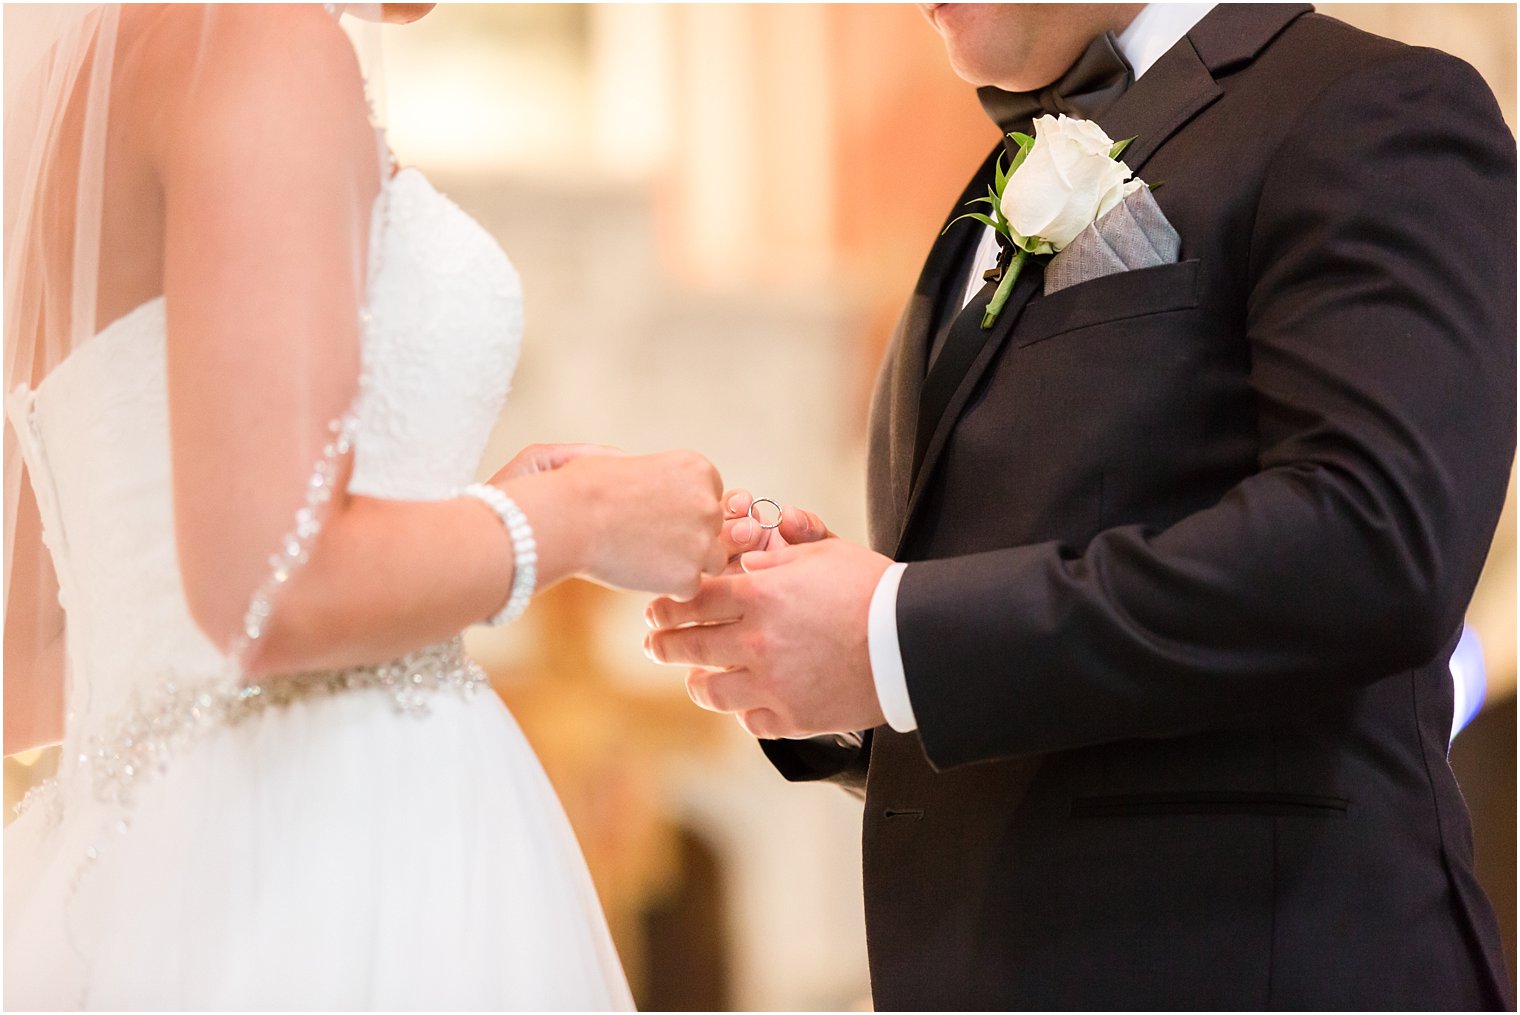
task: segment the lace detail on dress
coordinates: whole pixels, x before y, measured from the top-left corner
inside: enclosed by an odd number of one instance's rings
[[[432,500],[453,497],[478,466],[490,431],[477,425],[480,418],[493,420],[500,414],[518,355],[519,342],[481,342],[480,334],[520,334],[523,314],[520,282],[505,255],[484,229],[431,187],[419,171],[407,167],[391,180],[390,227],[411,239],[406,246],[390,246],[373,282],[372,321],[363,350],[365,403],[354,442],[355,462],[349,492],[391,499]],[[430,299],[415,299],[417,279],[426,279]],[[446,208],[450,228],[439,228],[440,208]]]

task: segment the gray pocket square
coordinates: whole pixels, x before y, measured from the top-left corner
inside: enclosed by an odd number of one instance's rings
[[[1179,258],[1180,237],[1161,211],[1148,187],[1141,187],[1084,230],[1046,265],[1043,280],[1043,293],[1047,296],[1073,285],[1114,273],[1176,262]]]

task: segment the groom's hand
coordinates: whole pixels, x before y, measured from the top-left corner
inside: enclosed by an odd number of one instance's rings
[[[871,671],[868,646],[868,612],[876,586],[891,561],[884,556],[837,538],[744,555],[741,570],[703,581],[699,595],[685,603],[663,598],[652,603],[647,616],[653,631],[646,640],[646,650],[656,662],[688,666],[687,689],[695,703],[708,710],[735,714],[746,730],[760,738],[799,737],[872,728],[884,722]]]
[[[765,529],[749,514],[755,497],[747,490],[737,487],[723,494],[724,518],[720,538],[727,550],[732,570],[737,570],[739,557],[751,551],[778,549],[783,546],[810,542],[833,537],[818,515],[791,505],[782,506],[779,526],[773,529]]]

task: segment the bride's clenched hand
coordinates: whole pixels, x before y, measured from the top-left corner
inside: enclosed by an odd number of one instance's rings
[[[555,443],[551,444],[534,444],[526,446],[492,477],[492,482],[497,483],[518,477],[553,471],[581,457],[589,455],[620,456],[626,454],[621,449],[605,445],[585,443]]]
[[[581,454],[548,475],[540,474],[500,483],[517,500],[539,536],[540,555],[553,543],[565,554],[571,573],[607,585],[683,598],[696,594],[703,574],[719,574],[727,563],[728,553],[719,539],[722,523],[721,480],[717,471],[703,456],[685,450],[644,456]]]

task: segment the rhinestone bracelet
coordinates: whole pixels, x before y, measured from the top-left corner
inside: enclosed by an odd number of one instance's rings
[[[492,509],[502,522],[512,543],[514,558],[514,572],[510,594],[505,606],[497,613],[483,621],[486,625],[494,627],[509,623],[519,618],[526,610],[536,587],[537,577],[537,549],[533,531],[525,515],[514,501],[497,487],[487,484],[476,483],[464,488],[462,494],[479,500]]]

